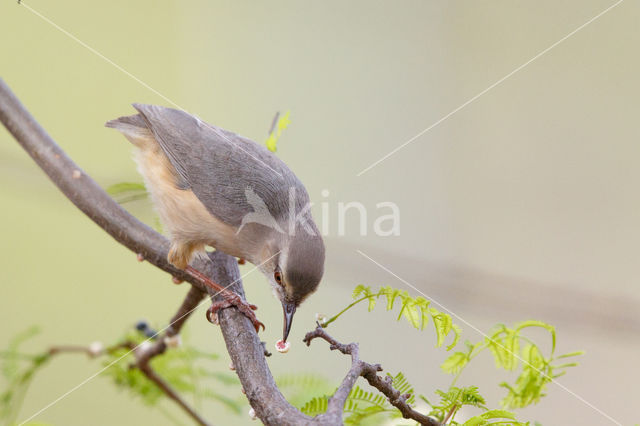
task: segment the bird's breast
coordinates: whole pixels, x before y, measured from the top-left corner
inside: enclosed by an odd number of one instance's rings
[[[164,227],[168,232],[172,242],[182,244],[209,245],[230,255],[252,259],[252,254],[249,248],[242,244],[242,239],[238,236],[236,227],[223,222],[211,214],[191,190],[178,188],[176,180],[176,173],[169,161],[161,150],[149,146],[145,149],[138,149],[135,158],[140,172],[143,177],[155,208]]]

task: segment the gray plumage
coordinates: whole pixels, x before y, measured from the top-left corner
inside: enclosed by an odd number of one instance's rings
[[[133,104],[141,114],[133,117],[141,117],[149,128],[181,178],[181,184],[193,191],[211,213],[224,222],[238,227],[243,217],[254,210],[247,202],[245,191],[250,187],[264,201],[271,214],[277,219],[283,219],[288,213],[288,192],[293,186],[296,190],[296,210],[300,209],[309,202],[309,197],[304,186],[284,162],[263,146],[234,133],[203,122],[198,118],[183,111],[152,105]]]
[[[283,305],[297,306],[316,289],[324,270],[324,244],[308,209],[309,197],[304,186],[286,164],[265,147],[239,135],[204,122],[198,118],[183,111],[152,105],[133,104],[139,114],[120,118],[107,122],[105,126],[117,129],[139,148],[137,160],[160,216],[171,233],[172,249],[169,259],[178,267],[185,267],[193,251],[203,250],[205,243],[235,256],[243,257],[257,265],[268,277]],[[284,276],[283,283],[277,283],[274,277],[281,272]]]

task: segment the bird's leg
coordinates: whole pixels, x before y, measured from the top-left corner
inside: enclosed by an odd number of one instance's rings
[[[239,295],[216,283],[204,274],[188,264],[184,269],[188,274],[199,281],[206,286],[213,289],[223,296],[224,300],[214,302],[211,307],[207,312],[207,318],[212,322],[212,316],[217,314],[220,309],[231,307],[235,307],[251,321],[258,333],[261,326],[264,331],[265,327],[264,324],[258,320],[254,312],[253,311],[257,309],[256,305],[250,304],[241,298]]]

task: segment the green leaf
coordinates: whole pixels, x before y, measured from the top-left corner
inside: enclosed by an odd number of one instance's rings
[[[383,415],[387,418],[392,417],[402,417],[401,413],[389,403],[388,399],[383,395],[375,391],[367,391],[355,385],[346,399],[343,412],[347,415],[344,418],[344,424],[361,424],[364,419],[375,416],[377,424],[384,423]],[[324,395],[314,397],[301,406],[301,411],[307,415],[314,416],[326,412],[329,396]],[[415,403],[414,389],[401,372],[394,376],[388,375],[392,380],[393,385],[396,390],[402,394],[410,394],[406,401],[410,404]]]
[[[469,361],[468,355],[462,352],[456,352],[450,356],[445,360],[441,366],[441,369],[445,372],[451,374],[456,374],[460,372]]]
[[[573,352],[557,356],[556,359],[560,359],[565,358],[577,356],[584,355],[584,351],[576,351],[574,352]]]
[[[440,400],[438,404],[429,404],[432,409],[429,415],[443,422],[448,413],[454,413],[449,420],[450,424],[459,424],[453,421],[456,412],[463,406],[472,406],[486,410],[484,397],[479,393],[479,389],[474,386],[460,388],[453,386],[446,392],[437,389],[436,394],[440,395]]]
[[[276,134],[272,132],[268,137],[265,143],[267,148],[272,152],[276,152],[277,150],[277,141]]]
[[[548,364],[543,363],[541,369],[534,368],[527,364],[523,365],[522,371],[513,386],[503,382],[500,385],[508,390],[507,396],[503,397],[502,403],[505,408],[522,408],[538,402],[545,394],[544,392],[548,383],[552,380]],[[532,361],[532,365],[541,365],[537,359],[539,352],[537,349],[531,351],[529,356]]]
[[[442,346],[447,336],[453,331],[454,336],[451,344],[447,346],[447,350],[451,350],[458,343],[461,333],[461,328],[453,324],[452,317],[429,306],[431,302],[422,297],[412,298],[407,291],[393,288],[389,286],[384,286],[374,293],[369,286],[359,284],[355,288],[352,294],[353,302],[337,314],[329,318],[324,324],[325,327],[336,320],[344,313],[360,302],[367,300],[368,304],[368,310],[371,311],[375,308],[378,298],[384,296],[386,299],[386,310],[390,311],[394,308],[396,300],[400,299],[401,306],[397,316],[398,321],[404,317],[411,326],[422,331],[428,323],[430,318],[432,319],[436,333],[436,346]]]
[[[151,364],[157,374],[173,388],[180,393],[192,395],[195,399],[204,398],[217,402],[235,413],[239,413],[244,405],[239,381],[236,377],[224,372],[226,368],[218,360],[219,356],[214,353],[203,352],[187,345],[186,333],[183,329],[182,335],[183,345],[178,348],[172,349],[152,359]],[[103,358],[103,364],[108,367],[102,374],[111,379],[116,386],[125,390],[145,404],[153,406],[167,396],[139,370],[130,366],[135,360],[135,354],[125,348],[119,348],[106,354]],[[145,336],[136,331],[131,331],[117,342],[130,342],[133,346],[138,345],[147,340]],[[236,389],[230,394],[226,389]],[[229,395],[238,395],[236,399]]]
[[[487,345],[493,354],[495,362],[497,367],[510,371],[515,370],[518,365],[519,344],[520,336],[516,330],[510,329],[503,325],[500,325],[498,329],[491,337],[486,339]]]
[[[489,420],[496,419],[504,419],[515,420],[512,422],[508,422],[509,424],[514,425],[523,425],[523,423],[516,421],[515,415],[511,412],[504,410],[496,409],[494,410],[490,410],[478,415],[471,418],[464,423],[463,426],[479,426],[493,424],[489,422]],[[498,422],[501,423],[506,423],[504,422]]]
[[[291,122],[290,118],[290,111],[286,111],[286,112],[283,116],[278,122],[277,126],[279,131],[285,130]]]
[[[434,308],[428,308],[432,318],[434,326],[437,336],[437,340],[436,347],[441,347],[444,343],[446,337],[452,328],[452,320],[450,316],[446,314],[440,312]]]
[[[370,295],[371,291],[369,286],[365,286],[361,284],[356,286],[352,294],[352,299],[357,299],[361,297],[365,297],[369,295]]]
[[[415,301],[411,300],[408,300],[405,305],[403,311],[404,316],[413,327],[420,330],[422,323],[422,315],[418,311],[415,305]]]
[[[462,333],[462,329],[456,324],[452,324],[452,329],[454,332],[454,338],[450,345],[446,346],[446,350],[449,351],[455,347],[459,341],[461,337]]]
[[[328,396],[321,396],[319,397],[315,397],[310,400],[299,409],[305,414],[313,417],[326,412],[328,404]]]
[[[556,334],[555,327],[541,321],[535,320],[528,320],[515,324],[516,333],[523,329],[529,327],[538,327],[542,328],[546,330],[550,333],[552,341],[552,346],[551,351],[552,355],[555,351],[556,345]]]
[[[401,291],[398,289],[393,288],[389,286],[385,286],[380,289],[380,293],[385,295],[387,300],[387,304],[386,309],[388,311],[392,310],[396,299],[400,295]]]
[[[522,353],[522,358],[527,362],[527,367],[539,370],[543,369],[546,363],[540,351],[537,346],[532,344],[528,344],[523,348]]]
[[[374,415],[389,411],[381,407],[376,405],[372,405],[362,409],[362,408],[357,409],[344,419],[344,424],[355,425],[361,425],[365,419]]]
[[[426,325],[428,324],[429,320],[429,308],[430,302],[422,297],[417,297],[414,301],[414,305],[418,313],[420,326],[420,330],[423,330]]]
[[[26,355],[19,352],[20,347],[24,342],[38,334],[40,330],[38,326],[33,326],[11,338],[7,349],[2,354],[2,372],[7,382],[7,389],[0,394],[0,419],[4,419],[4,424],[13,424],[21,408],[22,404],[32,380],[37,372],[48,363],[52,355],[48,351],[37,355]]]
[[[395,376],[391,376],[390,374],[386,374],[390,377],[392,377],[392,381],[393,387],[397,390],[402,394],[408,394],[412,395],[407,399],[408,404],[413,404],[415,401],[415,392],[413,387],[408,381],[402,372],[398,372]]]
[[[369,297],[368,302],[368,311],[370,312],[375,308],[376,302],[377,299],[374,297]]]
[[[148,197],[148,193],[145,187],[142,183],[135,183],[125,182],[123,183],[119,183],[109,186],[106,190],[109,194],[113,196],[119,204],[124,204],[130,202],[144,199]]]
[[[494,419],[503,418],[515,420],[516,418],[514,414],[508,411],[499,409],[493,409],[495,410],[490,410],[482,414],[481,413],[481,417],[488,420],[490,419]]]
[[[20,359],[18,351],[19,347],[26,341],[40,333],[40,328],[37,326],[32,326],[14,336],[10,341],[4,357],[2,368],[2,373],[5,378],[9,380],[13,379],[17,376],[19,368],[19,364],[18,360]]]
[[[287,399],[293,406],[301,406],[311,398],[320,395],[329,394],[334,388],[333,384],[326,378],[318,374],[306,373],[298,373],[294,374],[287,374],[277,377],[276,383]]]
[[[119,195],[126,192],[130,192],[141,191],[146,192],[146,188],[143,183],[123,182],[119,183],[107,187],[106,192],[113,196],[115,195]]]
[[[281,117],[280,117],[275,127],[271,132],[268,137],[266,144],[267,148],[272,152],[277,152],[277,143],[282,133],[288,126],[291,122],[290,117],[290,111],[288,111]]]
[[[474,386],[470,386],[461,389],[461,393],[459,403],[462,405],[468,405],[482,408],[486,402],[484,397],[479,393],[478,387]]]
[[[573,362],[575,363],[568,363],[559,365],[555,365],[554,368],[559,368],[557,369],[563,368],[574,367],[579,365],[580,364]]]

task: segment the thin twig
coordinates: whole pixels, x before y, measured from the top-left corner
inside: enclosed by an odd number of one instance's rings
[[[359,348],[357,343],[342,344],[328,334],[319,324],[316,329],[306,334],[303,340],[309,347],[313,339],[320,338],[328,342],[331,350],[337,350],[346,355],[351,355],[352,365],[345,378],[333,396],[329,399],[327,411],[324,415],[331,419],[341,415],[347,398],[353,387],[357,378],[361,376],[367,380],[370,385],[374,387],[388,398],[389,402],[399,410],[404,418],[415,420],[422,425],[433,426],[439,426],[439,422],[412,409],[406,400],[411,396],[407,394],[402,394],[393,387],[392,379],[388,376],[381,378],[377,373],[383,370],[380,364],[370,364],[359,359]]]
[[[268,135],[271,135],[274,131],[276,128],[276,127],[280,113],[281,112],[277,111],[272,121]]]
[[[165,381],[160,377],[150,365],[150,361],[156,356],[160,355],[166,351],[167,347],[164,339],[160,339],[149,348],[145,349],[141,346],[136,349],[136,361],[130,368],[137,368],[150,380],[155,383],[166,396],[174,401],[191,417],[199,424],[203,426],[209,426],[209,423],[205,420]],[[117,345],[105,349],[99,353],[92,349],[91,346],[71,345],[60,345],[52,346],[47,353],[51,356],[67,353],[83,353],[92,358],[109,353],[121,348],[133,350],[137,346],[132,342],[126,341]]]
[[[173,400],[201,426],[209,426],[210,424],[205,420],[188,404],[181,397],[167,382],[158,375],[148,362],[141,364],[136,364],[136,366],[146,377],[157,385],[169,398]]]
[[[137,368],[151,381],[155,383],[166,396],[174,401],[194,420],[199,424],[203,426],[209,425],[165,380],[160,377],[150,364],[153,358],[162,354],[167,350],[167,340],[178,335],[192,311],[198,306],[204,295],[197,287],[191,287],[183,302],[171,321],[172,325],[167,328],[163,336],[148,347],[136,345],[132,342],[128,341],[103,349],[79,345],[58,345],[50,347],[47,353],[51,356],[63,353],[84,353],[92,358],[123,348],[134,351],[136,362],[132,364],[130,368]]]
[[[446,425],[449,420],[450,419],[451,419],[458,408],[457,404],[454,404],[453,406],[446,415],[443,421],[443,425]]]
[[[186,320],[204,297],[204,293],[195,287],[191,287],[182,304],[172,319],[171,324],[166,330],[163,338],[159,339],[150,347],[138,346],[135,352],[136,362],[132,367],[138,368],[148,379],[155,383],[162,392],[176,403],[201,426],[207,426],[210,424],[205,420],[161,377],[156,372],[152,367],[150,361],[156,356],[163,354],[167,349],[167,339],[171,339],[178,335]]]

